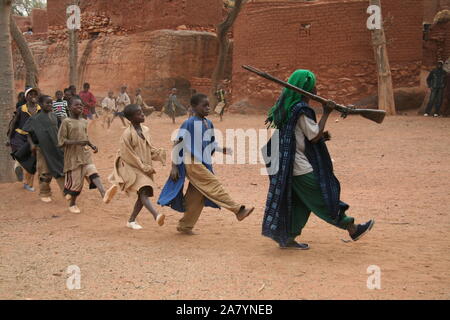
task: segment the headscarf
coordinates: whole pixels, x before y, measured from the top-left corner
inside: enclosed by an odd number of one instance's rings
[[[276,104],[270,110],[268,116],[267,122],[272,123],[272,126],[279,129],[285,125],[292,116],[292,110],[295,105],[301,102],[303,95],[290,89],[285,88],[282,93]],[[288,83],[300,88],[306,91],[311,92],[316,84],[316,77],[314,73],[308,70],[299,69],[294,72],[289,78]]]

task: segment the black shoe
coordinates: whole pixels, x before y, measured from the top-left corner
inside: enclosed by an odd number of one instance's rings
[[[15,173],[18,181],[21,182],[23,181],[23,171],[22,167],[19,166],[15,168]]]
[[[309,245],[305,243],[298,243],[295,241],[293,241],[289,243],[285,246],[281,246],[280,244],[280,249],[284,249],[299,250],[306,250],[310,249]]]
[[[363,224],[359,224],[358,223],[356,232],[352,235],[351,236],[352,240],[355,241],[359,240],[361,238],[371,230],[375,222],[373,219]]]

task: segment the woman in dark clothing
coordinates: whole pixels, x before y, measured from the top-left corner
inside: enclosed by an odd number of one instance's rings
[[[24,131],[23,128],[28,119],[35,114],[40,111],[40,106],[38,105],[38,101],[39,93],[38,89],[30,88],[25,93],[26,103],[20,106],[19,106],[11,123],[8,133],[8,144],[11,146],[13,158],[15,153],[19,152],[24,146],[28,144],[27,137],[27,132]],[[29,172],[25,169],[24,179],[25,177],[24,185],[24,189],[34,192],[33,186],[34,174]],[[17,163],[16,166],[17,169]]]

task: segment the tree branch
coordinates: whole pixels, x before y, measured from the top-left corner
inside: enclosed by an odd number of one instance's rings
[[[38,75],[38,69],[32,52],[29,47],[27,42],[22,33],[18,27],[12,15],[10,15],[10,31],[13,39],[17,45],[20,53],[25,64],[26,70],[26,86],[31,87],[37,87],[39,82]]]

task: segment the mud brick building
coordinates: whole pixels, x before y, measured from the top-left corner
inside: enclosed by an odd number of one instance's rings
[[[244,64],[249,64],[267,71],[285,80],[293,70],[301,68],[313,70],[317,74],[319,93],[343,103],[352,103],[365,96],[377,94],[377,79],[370,31],[366,28],[368,1],[364,0],[268,1],[254,1],[249,2],[239,17],[234,29],[233,86],[233,101],[247,100],[249,104],[265,109],[273,104],[280,91],[278,86],[250,74],[240,67]],[[418,85],[422,55],[422,27],[424,11],[424,4],[422,0],[382,0],[382,6],[388,43],[388,49],[395,87],[412,86]]]
[[[97,14],[103,14],[109,17],[113,26],[119,26],[128,30],[141,31],[146,31],[164,29],[173,29],[180,25],[190,25],[207,26],[216,25],[222,18],[222,0],[130,0],[126,1],[118,0],[98,0],[94,1],[86,0],[80,0],[80,6],[83,11],[87,11],[94,15]],[[65,25],[66,19],[66,7],[73,1],[67,0],[48,0],[47,3],[49,14],[49,26],[58,26]]]
[[[241,64],[251,64],[285,80],[296,68],[312,69],[318,77],[319,93],[338,102],[350,104],[377,94],[377,78],[370,31],[366,28],[368,0],[249,0],[233,28],[233,41],[226,68],[226,78],[231,80],[232,102],[237,104],[233,111],[246,112],[265,112],[275,101],[282,88],[251,74],[241,68]],[[213,28],[224,18],[223,0],[99,0],[93,1],[81,0],[82,18],[82,29],[79,34],[79,58],[80,84],[85,81],[90,82],[95,93],[100,96],[127,83],[131,94],[138,87],[142,88],[147,103],[161,106],[172,86],[179,87],[182,101],[186,104],[193,89],[208,93],[219,47]],[[382,0],[389,55],[395,88],[419,87],[437,59],[447,59],[450,55],[450,23],[431,25],[437,12],[450,8],[450,0]],[[27,37],[40,69],[41,87],[47,94],[68,85],[66,10],[71,0],[47,0],[47,10],[34,10],[31,17],[15,17],[23,32],[30,25],[36,34]],[[25,72],[23,63],[16,51],[14,58],[18,90],[23,87]]]

